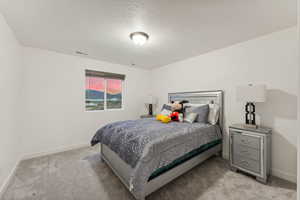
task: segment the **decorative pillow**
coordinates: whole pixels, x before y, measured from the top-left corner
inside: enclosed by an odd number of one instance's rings
[[[209,110],[209,106],[210,105],[206,104],[204,105],[203,105],[195,107],[187,107],[186,109],[186,113],[196,113],[198,114],[196,120],[194,121],[202,123],[207,123],[208,119]]]
[[[217,124],[219,117],[220,108],[219,107],[217,104],[209,104],[209,111],[208,118],[208,122],[213,125]]]
[[[183,114],[181,113],[179,113],[179,122],[183,122],[184,120]]]
[[[188,114],[187,112],[183,120],[185,122],[191,123],[195,122],[196,119],[198,115],[197,113],[189,112]]]
[[[163,105],[161,110],[165,110],[163,109],[167,110],[172,111],[172,106],[168,104],[165,104]]]
[[[165,109],[163,109],[160,114],[162,115],[166,115],[167,116],[171,115],[172,111]]]
[[[188,103],[184,105],[186,106],[184,107],[197,107],[206,105],[208,104],[202,103],[196,104],[192,103]]]

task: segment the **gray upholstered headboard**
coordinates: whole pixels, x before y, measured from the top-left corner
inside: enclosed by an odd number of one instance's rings
[[[188,100],[190,103],[199,104],[204,104],[213,103],[219,105],[220,108],[219,121],[218,123],[222,131],[223,129],[223,112],[224,114],[223,107],[223,91],[219,90],[215,90],[217,91],[207,91],[191,92],[187,92],[169,93],[168,96],[168,100],[169,102],[174,101]]]

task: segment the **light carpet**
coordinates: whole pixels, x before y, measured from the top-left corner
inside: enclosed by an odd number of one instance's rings
[[[134,200],[133,196],[126,189],[106,164],[101,161],[99,152],[99,148],[81,148],[83,149],[74,150],[33,159],[21,162],[12,181],[1,200]],[[292,183],[273,177],[272,176],[267,186],[258,182],[252,177],[230,171],[227,162],[219,157],[213,157],[176,179],[159,190],[148,196],[146,200],[251,200],[296,200],[296,185]]]

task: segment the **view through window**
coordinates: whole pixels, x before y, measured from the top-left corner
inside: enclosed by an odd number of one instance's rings
[[[102,110],[117,109],[121,109],[122,107],[122,88],[123,80],[115,78],[111,78],[107,75],[103,75],[101,78],[101,74],[97,76],[94,76],[90,74],[86,74],[86,83],[85,81],[86,89],[85,87],[86,95],[86,110],[89,111]]]

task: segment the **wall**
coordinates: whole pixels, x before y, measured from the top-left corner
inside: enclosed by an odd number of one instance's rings
[[[17,163],[20,158],[20,154],[21,150],[19,148],[20,139],[17,127],[19,111],[20,97],[20,89],[22,77],[21,76],[22,60],[22,55],[21,48],[19,44],[14,35],[1,14],[0,15],[0,84],[0,90],[1,94],[0,103],[0,133],[1,137],[0,142],[0,197],[7,181],[9,176],[12,172]]]
[[[256,84],[266,84],[268,88],[268,98],[266,103],[257,104],[257,110],[261,117],[262,125],[271,127],[273,128],[272,157],[272,166],[274,174],[281,177],[296,182],[297,155],[296,145],[298,128],[297,121],[298,70],[297,51],[297,34],[296,27],[288,29],[248,41],[223,49],[218,50],[153,70],[153,94],[159,98],[159,105],[167,102],[167,93],[172,92],[212,90],[224,89],[225,95],[225,121],[226,127],[233,123],[239,123],[244,121],[244,107],[243,103],[236,102],[235,88],[238,85],[251,83]],[[224,151],[224,156],[228,158],[228,129],[226,129]]]
[[[98,128],[109,122],[128,119],[137,119],[141,113],[145,112],[143,103],[150,87],[149,82],[149,71],[84,58],[34,48],[24,47],[25,65],[24,103],[23,101],[26,123],[23,124],[25,134],[22,139],[24,143],[24,150],[28,155],[52,151],[58,149],[75,146],[88,144]],[[90,69],[111,72],[126,74],[124,93],[124,109],[116,111],[107,111],[85,112],[85,69]]]
[[[300,130],[300,123],[298,123],[298,132],[297,130],[298,137],[298,141],[297,162],[297,199],[300,200],[300,138],[299,134]],[[300,0],[297,0],[298,11],[297,14],[297,26],[298,36],[297,40],[298,52],[298,72],[299,78],[300,76]],[[300,97],[300,78],[298,80],[298,93]],[[300,121],[300,106],[298,106],[298,121]],[[300,98],[298,98],[298,105],[300,105]]]

